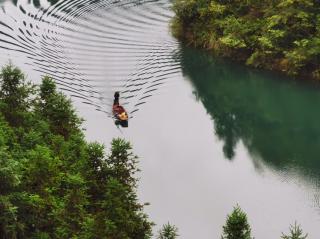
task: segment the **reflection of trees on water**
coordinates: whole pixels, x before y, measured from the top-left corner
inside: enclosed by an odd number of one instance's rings
[[[308,173],[319,175],[320,165],[320,90],[286,80],[277,79],[273,80],[261,73],[257,73],[235,64],[225,64],[216,60],[212,57],[203,52],[191,49],[183,49],[182,54],[183,73],[189,77],[195,88],[197,97],[204,105],[207,111],[213,119],[215,127],[215,133],[224,143],[223,150],[226,158],[231,159],[235,156],[235,147],[238,141],[242,140],[252,155],[257,155],[267,162],[279,168],[297,168]]]

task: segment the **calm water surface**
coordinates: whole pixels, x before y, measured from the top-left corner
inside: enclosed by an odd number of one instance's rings
[[[299,83],[273,74],[260,72],[214,58],[204,52],[183,46],[170,36],[168,25],[173,14],[170,8],[170,1],[138,1],[134,0],[120,1],[103,0],[97,1],[84,0],[78,1],[0,1],[0,64],[10,61],[24,69],[31,81],[39,82],[40,76],[48,74],[54,78],[62,91],[71,96],[79,112],[86,120],[85,126],[88,139],[103,142],[108,146],[113,137],[124,137],[132,142],[135,153],[139,155],[141,168],[139,194],[142,201],[152,203],[145,209],[156,224],[155,231],[163,224],[169,221],[179,227],[180,238],[192,239],[199,238],[219,238],[227,215],[237,203],[247,212],[254,236],[258,239],[280,238],[281,232],[287,232],[290,223],[299,222],[312,239],[320,239],[320,89],[317,85]],[[131,114],[129,129],[118,130],[109,115],[114,90],[122,91],[122,102]]]

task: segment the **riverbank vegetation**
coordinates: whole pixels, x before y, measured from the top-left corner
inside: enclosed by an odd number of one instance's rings
[[[57,91],[55,84],[50,78],[45,77],[39,87],[27,82],[22,72],[11,64],[3,68],[0,77],[0,227],[0,237],[5,239],[24,238],[42,239],[53,238],[112,238],[117,239],[128,238],[137,239],[150,238],[152,224],[143,212],[144,206],[138,202],[136,191],[137,181],[135,174],[137,170],[137,157],[133,155],[130,144],[122,139],[116,139],[112,141],[110,155],[105,155],[104,146],[100,144],[87,142],[80,128],[82,120],[78,117],[69,99]]]
[[[248,65],[259,68],[263,68],[283,72],[293,76],[305,77],[317,80],[320,80],[320,2],[315,0],[276,0],[272,1],[264,0],[254,1],[240,0],[236,1],[214,0],[174,0],[173,9],[176,14],[172,26],[173,32],[176,37],[183,39],[189,44],[199,47],[208,49],[218,56],[229,57],[236,60],[244,62]]]

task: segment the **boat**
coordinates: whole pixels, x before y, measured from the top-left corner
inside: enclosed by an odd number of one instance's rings
[[[115,123],[117,126],[120,125],[123,127],[128,127],[128,118],[129,120],[128,114],[124,108],[124,107],[120,105],[119,100],[120,94],[119,92],[115,92],[114,99],[114,101],[112,109],[113,116],[115,120]]]

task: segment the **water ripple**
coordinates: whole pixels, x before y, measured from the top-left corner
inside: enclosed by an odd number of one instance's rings
[[[180,74],[178,43],[170,36],[168,27],[172,14],[169,1],[138,0],[84,0],[76,1],[70,0],[58,1],[52,4],[46,0],[36,4],[25,0],[13,3],[9,1],[1,2],[0,41],[1,60],[6,61],[10,58],[14,63],[19,60],[25,66],[29,67],[27,72],[34,71],[42,75],[49,75],[55,80],[60,89],[72,97],[110,116],[113,92],[117,90],[122,92],[122,102],[126,107],[131,116],[136,112],[162,87],[172,80],[176,74]]]

